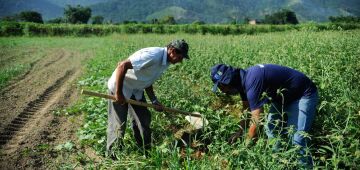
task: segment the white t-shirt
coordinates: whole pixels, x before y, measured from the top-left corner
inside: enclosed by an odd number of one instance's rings
[[[133,94],[138,101],[142,98],[143,90],[153,84],[169,66],[170,63],[167,60],[167,48],[157,47],[148,47],[150,48],[145,48],[138,51],[131,55],[129,59],[134,69],[128,69],[124,79],[123,92],[125,98],[129,100]],[[116,87],[115,89],[116,80],[116,76],[117,70],[116,68],[108,82],[108,86],[109,90],[115,93]]]

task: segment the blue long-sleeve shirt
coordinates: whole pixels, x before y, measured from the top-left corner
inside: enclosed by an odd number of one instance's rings
[[[249,102],[250,108],[252,110],[258,109],[268,102],[273,102],[281,104],[284,103],[285,105],[291,102],[301,98],[303,96],[308,96],[312,94],[317,90],[315,85],[307,76],[300,72],[296,70],[283,66],[272,64],[261,64],[247,68],[241,76],[242,85],[243,87],[241,93],[242,100]]]

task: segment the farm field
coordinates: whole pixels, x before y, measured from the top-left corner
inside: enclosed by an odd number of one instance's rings
[[[241,140],[231,146],[227,142],[227,138],[238,129],[237,123],[247,115],[240,115],[241,102],[239,96],[227,98],[222,95],[218,96],[211,92],[210,67],[218,63],[224,63],[244,68],[261,63],[271,63],[289,66],[305,73],[315,82],[319,90],[320,98],[317,116],[310,135],[312,140],[310,148],[316,167],[328,169],[341,168],[359,169],[360,159],[360,104],[359,100],[360,92],[360,63],[358,59],[360,55],[360,29],[350,31],[294,31],[235,36],[174,34],[170,35],[144,34],[116,34],[105,37],[74,38],[70,37],[18,37],[0,38],[1,114],[1,142],[6,139],[6,143],[1,145],[1,163],[5,167],[55,169],[91,168],[172,169],[274,169],[295,168],[296,164],[295,150],[291,147],[279,153],[271,153],[271,143],[267,142],[265,133],[261,132],[257,143],[249,147]],[[190,147],[177,147],[182,142],[175,138],[174,134],[183,127],[188,126],[182,116],[152,111],[153,147],[147,158],[135,144],[129,122],[124,141],[126,148],[118,151],[114,160],[105,157],[107,113],[107,101],[97,98],[79,96],[79,92],[81,88],[107,93],[106,83],[118,61],[126,58],[140,48],[152,46],[165,46],[171,39],[184,38],[190,45],[190,59],[176,65],[172,65],[154,85],[154,90],[161,102],[166,106],[188,111],[198,111],[205,115],[210,123],[199,135],[194,134]],[[14,131],[7,131],[14,120],[25,114],[29,117]],[[28,114],[34,104],[39,108]],[[44,91],[50,88],[51,92],[47,96]],[[5,134],[11,133],[10,140]]]

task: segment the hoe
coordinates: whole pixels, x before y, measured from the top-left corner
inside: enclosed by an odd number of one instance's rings
[[[166,107],[161,108],[166,112],[179,114],[186,115],[185,118],[190,124],[191,125],[193,126],[194,130],[197,130],[202,128],[207,125],[208,125],[208,120],[207,120],[198,112],[188,112],[172,108]],[[115,100],[115,97],[111,95],[94,92],[92,91],[83,90],[82,89],[81,94],[92,96],[99,97],[112,100]],[[147,103],[134,100],[130,99],[126,100],[127,103],[140,106],[154,108],[158,108],[159,106]]]

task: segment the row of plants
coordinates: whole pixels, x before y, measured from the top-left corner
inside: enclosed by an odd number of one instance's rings
[[[140,48],[151,46],[163,46],[168,42],[176,37],[182,37],[190,43],[190,59],[176,65],[172,65],[154,85],[155,91],[160,101],[166,106],[188,111],[197,111],[206,116],[210,123],[204,130],[203,135],[211,142],[205,147],[209,150],[198,155],[196,148],[188,147],[183,150],[177,146],[178,142],[175,138],[172,129],[186,126],[186,122],[183,117],[152,111],[153,147],[146,159],[134,142],[129,121],[124,140],[124,149],[116,151],[116,160],[107,159],[100,166],[107,168],[120,168],[185,169],[293,169],[297,169],[296,150],[289,145],[282,152],[273,153],[271,149],[271,143],[262,130],[258,142],[250,147],[242,139],[230,146],[226,141],[228,137],[238,129],[238,121],[245,118],[239,115],[241,106],[239,96],[229,98],[219,97],[211,92],[212,83],[209,76],[209,68],[218,63],[224,63],[239,67],[245,68],[258,63],[272,63],[288,66],[304,72],[315,82],[319,90],[320,99],[317,116],[310,135],[312,140],[310,148],[316,167],[322,169],[358,169],[360,164],[360,142],[359,138],[360,118],[360,102],[358,101],[360,80],[358,76],[360,65],[357,61],[360,54],[360,33],[358,29],[353,31],[326,31],[322,32],[306,31],[293,32],[290,34],[285,32],[255,36],[188,35],[184,34],[164,35],[132,35],[126,34],[107,37],[103,44],[104,48],[98,51],[95,57],[88,62],[85,76],[78,83],[79,87],[106,93],[107,89],[106,83],[118,61],[123,60]],[[107,101],[92,97],[85,97],[76,110],[86,114],[84,125],[78,133],[81,140],[84,145],[93,147],[101,155],[105,155],[107,115]],[[203,144],[202,140],[198,139],[198,143]]]
[[[146,24],[135,24],[113,25],[88,25],[56,24],[46,24],[28,23],[24,22],[20,23],[16,22],[0,22],[0,36],[102,36],[114,33],[132,34],[139,33],[171,34],[180,33],[197,34],[228,35],[251,34],[271,32],[278,32],[292,30],[311,30],[315,31],[330,30],[348,30],[360,28],[360,24],[354,23],[325,23],[321,24],[313,23],[294,25],[224,25],[208,24],[202,25],[194,24],[172,25]]]

